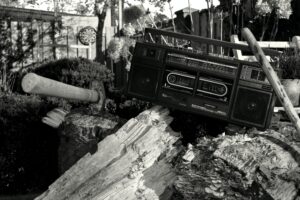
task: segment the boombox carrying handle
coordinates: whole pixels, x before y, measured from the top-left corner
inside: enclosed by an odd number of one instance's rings
[[[155,35],[163,37],[163,36],[167,36],[175,38],[189,40],[194,42],[198,42],[206,44],[220,46],[229,48],[233,49],[237,49],[248,52],[252,52],[250,47],[248,45],[244,44],[239,44],[213,39],[208,38],[199,36],[173,32],[150,28],[146,28],[145,31],[145,37],[149,35],[153,39]],[[281,52],[274,50],[266,48],[263,49],[264,53],[271,56],[277,56],[281,55]]]

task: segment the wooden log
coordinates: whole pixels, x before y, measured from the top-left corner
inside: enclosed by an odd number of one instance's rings
[[[85,199],[85,200],[96,199],[100,200],[105,199],[117,200],[122,199],[145,199],[158,200],[160,196],[164,194],[165,189],[175,181],[176,175],[171,162],[181,149],[181,144],[174,145],[179,138],[179,134],[172,131],[168,125],[172,120],[168,115],[168,110],[160,107],[156,107],[145,111],[137,117],[130,120],[120,129],[114,134],[108,136],[97,145],[97,151],[91,155],[90,153],[87,154],[68,170],[57,180],[50,186],[48,190],[35,199],[40,200],[53,199],[57,200],[66,199],[74,200]]]
[[[21,85],[22,83],[22,87],[25,92],[30,93],[50,96],[84,101],[93,102],[97,102],[102,99],[100,99],[100,97],[99,93],[95,90],[93,90],[85,89],[69,85],[53,80],[43,77],[33,73],[28,73],[23,79]]]
[[[97,143],[105,138],[110,135],[116,132],[125,122],[125,120],[104,112],[93,115],[90,113],[89,109],[74,109],[65,117],[64,121],[59,128],[60,143],[58,151],[58,165],[59,173],[62,174],[78,161],[82,157],[87,153],[93,153],[97,148]]]
[[[299,184],[299,177],[292,176],[299,174],[300,148],[298,144],[286,137],[281,133],[273,131],[265,132],[260,132],[254,130],[247,135],[240,135],[231,136],[225,135],[215,138],[203,138],[194,146],[189,146],[181,161],[176,166],[179,172],[178,178],[175,182],[176,193],[184,199],[220,199],[243,200],[251,199],[262,200],[270,199],[277,200],[292,200],[300,197],[298,192]]]
[[[246,40],[255,56],[260,64],[262,68],[274,90],[278,98],[285,109],[286,112],[288,116],[296,128],[299,135],[300,135],[300,121],[299,117],[292,104],[281,82],[276,73],[266,58],[266,57],[263,51],[260,46],[251,32],[248,28],[243,28],[242,31],[242,35]]]

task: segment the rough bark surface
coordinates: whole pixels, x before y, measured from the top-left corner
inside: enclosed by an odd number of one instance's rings
[[[280,128],[281,133],[272,130],[264,132],[252,131],[247,135],[223,136],[211,139],[206,138],[202,138],[196,146],[189,146],[182,160],[177,167],[179,174],[178,178],[175,184],[178,199],[257,199],[292,200],[299,198],[300,184],[299,180],[300,170],[299,166],[300,162],[300,143],[295,142],[293,138],[293,133],[297,130],[291,131],[284,130]]]
[[[181,149],[181,145],[176,143],[180,135],[169,128],[169,123],[173,120],[168,115],[168,110],[155,107],[145,111],[135,118],[131,119],[114,134],[108,136],[98,143],[96,152],[92,154],[88,153],[67,171],[55,182],[50,186],[48,190],[35,199],[47,199],[51,200],[70,199],[74,200],[79,199],[145,199],[150,199],[152,200],[162,198],[166,199],[171,196],[168,187],[172,185],[176,178],[176,174],[171,161],[177,156]]]
[[[83,109],[79,110],[77,109],[68,114],[59,129],[60,137],[60,143],[58,151],[58,167],[60,174],[64,173],[68,169],[87,153],[89,152],[94,153],[97,149],[97,143],[103,139],[107,136],[115,132],[125,123],[124,120],[112,115],[103,112],[96,115],[91,115],[89,109]]]

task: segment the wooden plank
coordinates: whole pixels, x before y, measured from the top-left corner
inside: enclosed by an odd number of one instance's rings
[[[67,58],[69,58],[69,28],[67,25],[66,30],[66,37],[67,51]]]
[[[33,56],[32,58],[33,51],[31,42],[33,42],[33,38],[31,32],[32,34],[32,26],[31,22],[22,22],[22,28],[23,42],[24,40],[22,47],[23,45],[23,49],[24,53],[26,50],[28,57],[26,57],[26,58],[23,63],[24,63],[25,66],[29,65],[33,63]]]
[[[41,53],[41,61],[45,60],[44,59],[44,45],[43,47],[44,41],[44,34],[45,36],[44,29],[44,23],[45,22],[41,21],[40,28],[40,34],[41,48],[42,46]]]
[[[294,46],[295,52],[299,53],[300,51],[300,36],[294,36],[292,39],[293,44]]]
[[[245,39],[249,45],[253,53],[261,65],[262,68],[273,88],[278,98],[285,109],[286,113],[293,124],[296,128],[296,129],[299,135],[300,133],[300,121],[299,117],[292,104],[281,82],[273,68],[268,61],[258,42],[256,40],[254,36],[248,28],[243,28],[242,33],[242,35]]]
[[[219,46],[226,47],[233,49],[239,49],[243,51],[250,52],[251,52],[251,48],[248,45],[231,43],[231,42],[217,40],[204,37],[191,35],[179,33],[177,33],[166,31],[159,30],[151,28],[146,28],[145,31],[146,34],[149,33],[156,35],[163,35],[167,36],[183,38],[187,40],[190,40],[207,44]],[[281,55],[281,52],[267,48],[263,50],[266,54],[273,56],[277,56]]]
[[[295,46],[296,45],[292,42],[282,41],[258,41],[258,42],[262,49],[263,48],[294,48]],[[244,41],[242,41],[236,40],[238,41],[234,43],[246,45],[248,43]]]
[[[89,49],[89,46],[81,45],[69,45],[70,48],[85,49]]]
[[[43,60],[48,59],[52,60],[53,58],[53,51],[52,47],[46,46],[47,45],[52,44],[51,31],[51,22],[44,21],[42,25],[42,31],[43,41],[42,45],[43,49]]]
[[[281,111],[285,111],[284,107],[274,107],[274,113],[276,113]],[[299,114],[300,114],[300,107],[294,107],[295,111]]]
[[[40,20],[48,21],[57,20],[61,20],[61,14],[60,12],[56,19],[53,13],[55,12],[30,9],[18,8],[14,7],[0,6],[0,18],[5,18],[10,17],[12,21],[25,21],[29,22],[33,19]]]
[[[57,43],[56,42],[56,37],[55,39],[56,31],[56,21],[51,21],[50,25],[51,29],[51,31],[49,32],[51,40],[51,43],[53,44]],[[57,59],[56,50],[56,46],[54,45],[52,47],[52,51],[53,59],[55,60]]]
[[[238,49],[234,49],[232,50],[235,58],[242,60],[244,60],[242,53],[242,51]],[[231,36],[230,38],[231,42],[235,43],[239,43],[240,42],[238,38],[238,35],[231,35]]]
[[[69,45],[77,45],[76,42],[77,39],[75,33],[76,27],[72,26],[69,26],[68,29],[68,41]],[[75,48],[69,48],[69,57],[77,57],[77,49]]]

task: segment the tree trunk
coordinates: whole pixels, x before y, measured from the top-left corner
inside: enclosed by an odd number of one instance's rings
[[[170,196],[168,188],[173,184],[176,178],[175,170],[172,164],[174,157],[178,155],[181,150],[181,145],[176,143],[179,138],[179,134],[171,130],[168,125],[173,119],[168,115],[169,111],[160,107],[155,107],[145,111],[135,118],[130,120],[114,134],[108,136],[97,145],[93,154],[88,153],[67,171],[56,181],[51,185],[47,191],[35,199],[68,200],[84,199],[86,200],[95,199],[99,200],[104,199],[116,200],[125,199],[145,199],[158,200],[162,195],[165,199]]]
[[[270,38],[270,41],[274,41],[276,37],[278,30],[279,18],[277,15],[275,18],[275,22],[274,22]]]
[[[190,17],[191,27],[191,34],[195,34],[194,31],[194,27],[193,18],[191,10],[190,0],[188,0],[189,13]]]
[[[170,3],[170,1],[168,1],[169,8],[171,16],[172,24],[174,33],[175,31],[176,33],[176,27],[175,23],[174,18],[172,7]]]
[[[98,63],[104,64],[105,62],[105,56],[103,50],[102,52],[103,38],[103,33],[104,23],[106,15],[106,10],[103,10],[101,14],[99,13],[96,14],[98,18],[98,22],[96,38],[96,56],[95,61],[100,62]]]
[[[259,40],[262,41],[263,41],[265,33],[268,27],[269,20],[269,16],[268,15],[268,19],[266,23],[266,18],[264,15],[263,19],[263,23],[262,32]]]

